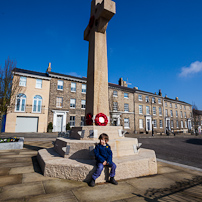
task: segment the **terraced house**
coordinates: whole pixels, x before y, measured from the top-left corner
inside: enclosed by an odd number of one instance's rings
[[[6,132],[47,132],[47,126],[51,121],[53,124],[53,132],[57,132],[66,131],[66,125],[69,123],[71,127],[77,126],[83,126],[85,122],[86,90],[86,85],[87,79],[58,73],[51,71],[51,65],[50,62],[46,73],[41,73],[28,70],[16,69],[13,77],[19,79],[19,85],[21,91],[13,96],[11,105],[7,113]],[[177,97],[173,99],[167,97],[163,97],[161,91],[159,90],[158,94],[139,90],[137,87],[133,88],[128,88],[126,82],[121,78],[117,84],[109,83],[109,100],[110,122],[111,125],[122,125],[125,131],[142,134],[149,133],[164,133],[168,130],[175,132],[188,132],[188,130],[192,128],[192,106],[184,101],[180,101]]]

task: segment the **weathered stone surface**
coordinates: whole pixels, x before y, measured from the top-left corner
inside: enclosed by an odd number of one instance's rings
[[[33,182],[42,181],[49,180],[53,178],[46,177],[41,174],[34,172],[32,173],[23,173],[22,182],[23,183]]]
[[[14,165],[12,169],[11,167],[9,174],[17,174],[26,173],[30,173],[34,172],[34,170],[33,166],[29,166],[19,167],[14,167]]]
[[[71,159],[58,157],[57,152],[54,156],[54,149],[44,150],[39,150],[38,157],[39,161],[42,169],[45,176],[55,177],[60,178],[81,181],[90,181],[92,174],[96,168],[96,160],[75,159]],[[151,150],[144,149],[140,149],[139,154],[137,155],[133,155],[116,158],[113,159],[117,166],[116,172],[117,180],[123,179],[143,176],[157,174],[157,168],[155,152]],[[109,169],[106,167],[99,178],[98,177],[97,182],[105,182],[108,178]]]
[[[6,168],[1,168],[0,171],[0,176],[8,175],[10,169]]]
[[[20,184],[22,181],[22,175],[7,175],[3,176],[0,176],[0,187],[1,187],[14,184]]]

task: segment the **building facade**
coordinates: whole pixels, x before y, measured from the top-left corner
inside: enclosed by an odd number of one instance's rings
[[[46,73],[40,73],[27,70],[16,69],[14,77],[19,79],[19,83],[20,91],[13,96],[12,100],[13,104],[9,107],[7,115],[6,132],[46,132],[48,123],[53,123],[53,132],[65,132],[68,123],[72,127],[79,127],[85,125],[86,91],[86,87],[87,79],[83,77],[81,78],[53,72],[52,73],[50,63]],[[140,90],[136,87],[132,88],[127,87],[127,83],[120,79],[118,84],[109,83],[108,87],[109,99],[110,125],[114,125],[117,126],[122,125],[125,131],[133,133],[144,134],[148,133],[161,134],[166,133],[167,130],[174,132],[188,132],[192,127],[192,106],[185,102],[181,101],[177,98],[173,99],[167,97],[163,97],[160,90],[158,94]],[[23,123],[33,123],[33,128],[29,130],[27,129],[22,129]]]
[[[7,110],[7,119],[6,123],[5,132],[38,132],[40,133],[47,132],[48,114],[49,99],[50,83],[50,79],[46,73],[34,72],[32,71],[15,68],[13,72],[14,73],[13,80],[13,90],[14,92],[11,98],[10,105]]]

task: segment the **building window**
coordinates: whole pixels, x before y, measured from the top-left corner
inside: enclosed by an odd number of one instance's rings
[[[159,115],[162,116],[162,109],[163,108],[159,107]]]
[[[155,119],[154,118],[153,123],[154,128],[157,128],[157,120]]]
[[[143,114],[143,106],[141,105],[139,105],[139,114]]]
[[[181,112],[180,110],[181,118],[183,118],[182,110]]]
[[[183,121],[181,119],[181,128],[183,128]]]
[[[142,129],[143,127],[143,119],[139,119],[139,128]]]
[[[42,80],[40,79],[36,79],[36,88],[37,88],[41,89],[42,87]]]
[[[75,108],[76,106],[76,99],[70,99],[70,108]]]
[[[192,117],[192,113],[190,111],[190,117]]]
[[[186,119],[186,112],[184,112],[185,117]]]
[[[191,107],[189,105],[189,110],[191,110]]]
[[[184,110],[186,110],[186,106],[184,106]]]
[[[161,128],[163,128],[163,124],[162,120],[159,120],[160,129]]]
[[[128,93],[124,93],[124,98],[129,98],[129,97]]]
[[[161,99],[159,97],[158,102],[158,104],[161,104]]]
[[[172,107],[172,103],[170,103],[170,107]]]
[[[149,115],[150,113],[150,111],[149,106],[146,106],[146,114]]]
[[[56,100],[56,107],[62,108],[63,106],[63,98],[61,97],[57,97]]]
[[[113,97],[118,97],[118,92],[117,91],[113,91]]]
[[[84,109],[86,108],[86,100],[81,100],[81,108]]]
[[[165,107],[167,107],[167,102],[165,102]]]
[[[74,127],[75,125],[75,116],[70,116],[70,127]]]
[[[59,80],[58,81],[58,85],[57,89],[59,90],[63,90],[63,81]]]
[[[71,86],[71,92],[76,92],[76,83],[73,83],[72,81]]]
[[[180,109],[182,109],[182,105],[180,105]]]
[[[33,112],[40,113],[41,113],[42,101],[42,97],[38,95],[37,94],[34,98],[33,103]]]
[[[168,110],[166,108],[165,112],[166,118],[168,115]]]
[[[113,102],[113,111],[118,111],[118,102]]]
[[[85,124],[85,117],[83,116],[81,116],[81,126],[84,126]]]
[[[124,128],[129,128],[130,127],[129,124],[129,118],[124,118]]]
[[[155,99],[156,98],[152,97],[152,103],[155,103]]]
[[[22,76],[20,78],[19,86],[23,86],[26,87],[26,82],[27,78]]]
[[[178,111],[176,111],[176,117],[178,117]]]
[[[171,117],[173,117],[173,111],[171,109],[170,112]]]
[[[142,95],[138,95],[138,100],[141,101],[142,101]]]
[[[82,93],[86,93],[86,84],[82,84]]]
[[[171,128],[175,127],[174,126],[173,120],[171,120]]]
[[[145,99],[145,100],[148,104],[149,100],[149,96],[146,96]]]
[[[177,104],[175,104],[175,108],[177,108]]]
[[[22,94],[18,94],[16,98],[16,104],[15,111],[18,112],[25,112],[26,99],[26,95]]]
[[[176,127],[179,128],[179,123],[177,119],[176,123]]]
[[[129,104],[124,103],[124,110],[125,112],[129,112]]]
[[[187,121],[185,121],[185,128],[187,128]]]
[[[153,107],[153,115],[156,115],[156,107]]]

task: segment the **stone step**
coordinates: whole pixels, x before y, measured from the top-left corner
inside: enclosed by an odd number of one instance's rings
[[[62,157],[74,159],[78,158],[81,159],[92,159],[94,158],[94,154],[93,149],[94,149],[96,144],[100,142],[97,141],[87,140],[65,139],[67,138],[57,138],[54,147],[55,151],[61,155]],[[114,157],[118,157],[132,155],[138,152],[137,148],[138,144],[138,142],[137,138],[124,138],[122,139],[112,140],[108,143],[111,147],[112,152]]]
[[[38,151],[37,158],[42,170],[44,176],[54,177],[64,179],[83,181],[89,182],[93,173],[95,172],[96,168],[96,160],[78,159],[61,158],[56,151],[52,148],[48,149],[43,149]],[[118,180],[131,178],[144,176],[157,174],[157,165],[155,153],[153,150],[144,149],[140,148],[138,155],[133,155],[113,158],[113,161],[117,166],[115,179]],[[101,175],[95,182],[104,182],[108,179],[109,175],[109,168],[105,167]]]

